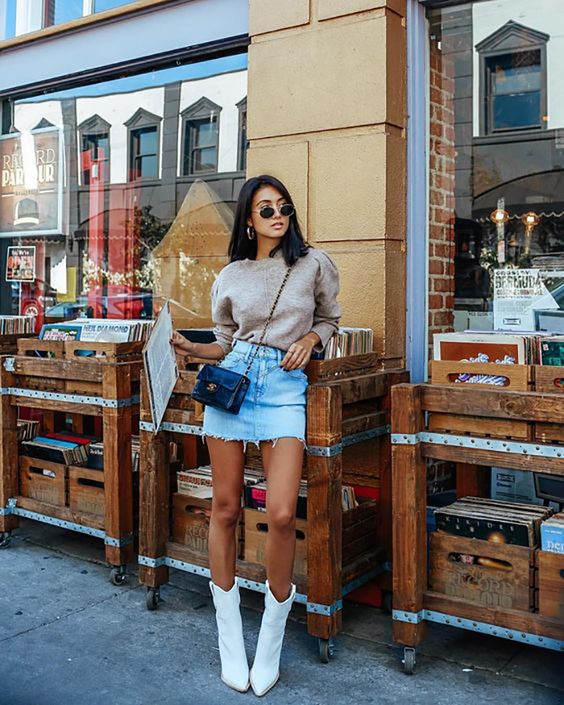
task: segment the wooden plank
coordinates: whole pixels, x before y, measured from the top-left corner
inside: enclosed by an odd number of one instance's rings
[[[104,521],[102,517],[82,512],[76,512],[68,507],[57,506],[38,501],[27,497],[17,496],[17,506],[23,509],[55,518],[104,531]]]
[[[564,639],[564,627],[561,619],[545,617],[536,613],[510,609],[499,608],[477,607],[475,604],[459,598],[446,596],[428,590],[424,595],[424,608],[451,616],[489,624],[496,626],[534,635],[540,635],[559,640]],[[452,624],[456,624],[455,619]]]
[[[14,358],[14,370],[17,374],[54,379],[60,379],[65,380],[74,379],[93,382],[102,382],[102,370],[94,366],[90,365],[86,367],[78,367],[71,361],[63,359],[51,359],[34,357],[32,358],[19,355]]]
[[[166,548],[166,555],[171,558],[195,565],[209,568],[209,562],[207,553],[198,552],[193,550],[186,546],[173,542],[168,542]],[[236,564],[236,574],[240,577],[253,581],[264,583],[266,579],[266,574],[265,567],[262,565],[239,560]],[[297,576],[296,581],[297,591],[303,594],[307,594],[307,589],[306,580],[301,576]]]
[[[564,424],[544,423],[539,423],[534,424],[534,440],[541,443],[555,443],[564,444]]]
[[[331,605],[341,598],[342,538],[342,493],[341,489],[342,455],[331,457],[308,456],[307,463],[309,534],[307,557],[308,567],[308,600],[320,604]],[[345,382],[338,385],[309,385],[307,395],[307,424],[306,439],[307,445],[331,445],[341,441],[342,425],[342,387]],[[308,633],[327,640],[341,630],[341,612],[337,611],[330,616],[307,614]]]
[[[122,342],[120,343],[112,342],[75,341],[64,341],[65,355],[66,359],[78,362],[82,365],[90,365],[108,362],[116,363],[121,361],[124,362],[131,362],[136,358],[140,358],[144,345],[144,341]],[[88,356],[83,355],[86,352],[94,353],[94,355]]]
[[[103,425],[105,506],[105,522],[106,532],[109,537],[118,539],[132,536],[134,528],[133,523],[133,493],[131,455],[132,407],[119,408],[102,408]],[[131,382],[128,366],[105,364],[103,371],[103,394],[105,399],[122,399],[131,397]],[[134,554],[132,543],[122,547],[106,546],[106,558],[111,565],[121,565],[132,559]]]
[[[11,397],[7,395],[0,395],[0,508],[7,508],[8,500],[18,495],[18,451],[17,428],[17,409],[11,402]],[[4,366],[4,358],[0,362],[0,387],[15,387],[14,375],[6,370]],[[10,531],[18,527],[19,521],[17,517],[9,515],[0,515],[0,531]]]
[[[462,598],[479,606],[496,607],[528,611],[534,605],[533,586],[533,571],[535,551],[526,547],[503,544],[451,535],[441,531],[436,531],[430,534],[430,564],[429,589],[434,592]],[[458,559],[461,555],[474,557],[473,565]]]
[[[10,396],[10,403],[15,406],[30,407],[47,411],[60,412],[65,414],[72,409],[72,413],[78,413],[93,416],[102,416],[102,407],[96,405],[43,399],[32,399],[20,396]]]
[[[451,433],[458,435],[475,435],[495,438],[527,441],[533,439],[533,427],[532,422],[501,419],[492,420],[492,418],[465,416],[455,414],[431,413],[428,420],[428,430],[432,432]]]
[[[484,497],[489,497],[491,486],[491,473],[490,468],[483,466],[472,465],[468,463],[456,463],[456,490],[458,499],[465,496]]]
[[[432,412],[453,413],[466,416],[477,416],[558,423],[564,418],[564,395],[529,392],[504,391],[497,389],[473,389],[474,385],[418,385],[421,390],[423,410]]]
[[[140,437],[139,489],[140,499],[139,532],[139,554],[153,559],[165,555],[170,526],[169,513],[170,491],[168,471],[169,463],[169,435],[165,433],[154,434],[141,430]],[[169,569],[165,566],[157,568],[139,565],[139,581],[149,587],[156,587],[168,582]],[[143,395],[143,404],[148,403],[147,396]]]
[[[385,560],[385,556],[383,548],[374,546],[371,550],[367,551],[360,556],[349,561],[343,563],[342,574],[342,586],[346,585],[354,580],[361,577],[371,570],[381,567]]]
[[[196,379],[198,373],[193,371],[187,371],[183,370],[185,371],[181,371],[178,378],[173,391],[174,394],[185,394],[190,395],[194,386]]]
[[[556,366],[550,366],[538,365],[534,367],[535,375],[535,391],[560,394],[564,393],[564,367]]]
[[[501,365],[494,363],[472,363],[460,361],[442,361],[432,360],[429,365],[432,384],[450,385],[459,384],[456,380],[460,374],[481,375],[489,375],[504,378],[503,389],[507,390],[526,391],[532,389],[533,369],[532,365]],[[471,386],[482,388],[491,388],[491,385],[478,383]]]
[[[18,355],[26,356],[30,356],[36,359],[43,357],[47,357],[60,359],[64,358],[64,343],[61,341],[40,340],[37,338],[26,339],[21,337],[17,342],[17,351]]]
[[[305,370],[310,383],[327,382],[344,379],[348,377],[374,373],[378,370],[381,365],[381,359],[379,353],[365,353],[367,354],[354,355],[328,360],[310,360]]]
[[[457,463],[466,463],[470,455],[475,465],[505,467],[557,475],[564,473],[564,448],[561,458],[547,458],[515,453],[508,453],[471,448],[438,444],[420,443],[421,454],[425,457],[449,461]]]
[[[341,391],[343,404],[347,404],[368,399],[382,397],[386,394],[389,385],[387,377],[387,373],[383,372],[377,374],[362,376],[344,380],[339,382],[328,383],[328,386],[338,386]]]
[[[552,617],[560,620],[562,627],[562,637],[564,640],[564,555],[545,551],[538,551],[538,592],[539,602],[538,606],[540,614],[546,617]]]
[[[345,409],[343,409],[342,434],[344,436],[352,435],[376,428],[379,428],[389,423],[389,414],[385,411],[376,411],[346,418],[345,417]]]
[[[394,609],[418,613],[423,608],[423,593],[427,586],[426,556],[427,552],[426,521],[426,465],[420,449],[420,444],[392,446],[392,455],[393,555],[393,581]],[[398,385],[392,388],[392,432],[410,434],[422,432],[424,421],[421,406],[421,386]],[[426,637],[426,626],[424,622],[416,624],[394,621],[393,632],[395,641],[415,647]]]

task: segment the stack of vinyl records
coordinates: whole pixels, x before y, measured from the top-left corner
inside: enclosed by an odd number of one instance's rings
[[[331,359],[373,352],[373,329],[365,328],[340,327],[337,333],[335,333],[329,341],[326,347],[323,355],[324,359]]]
[[[246,507],[260,511],[266,511],[267,497],[267,486],[266,479],[250,486],[246,486],[244,490],[245,502]],[[307,518],[307,480],[301,480],[298,495],[296,516],[303,519]]]
[[[540,342],[540,364],[545,365],[560,366],[564,366],[564,335],[545,336]]]
[[[104,444],[102,440],[96,439],[95,441],[91,442],[88,448],[87,463],[87,467],[92,469],[103,470],[104,468]],[[132,471],[137,472],[139,468],[140,447],[139,436],[132,435],[131,440],[132,464]]]
[[[210,500],[212,496],[212,477],[210,464],[193,469],[185,469],[177,473],[178,493]],[[255,485],[264,480],[264,474],[260,471],[253,468],[245,468],[243,477],[245,488]]]
[[[546,551],[564,554],[564,513],[561,512],[554,515],[547,520],[542,522],[541,527],[541,550]]]
[[[507,502],[485,498],[465,497],[449,505],[435,510],[436,529],[455,535],[499,543],[525,546],[533,549],[539,545],[541,522],[551,516],[552,509],[536,505]]]
[[[49,434],[35,436],[32,440],[26,440],[21,442],[21,453],[26,456],[30,457],[68,465],[81,465],[85,464],[88,458],[88,446],[91,440],[84,437],[68,434],[62,434],[51,433]]]
[[[36,420],[30,420],[18,419],[17,424],[17,433],[18,441],[31,440],[37,433],[39,429],[39,422]]]
[[[0,335],[13,335],[30,334],[34,332],[34,317],[30,316],[12,316],[4,315],[0,317]]]
[[[144,341],[148,339],[154,322],[153,320],[99,319],[80,318],[62,323],[44,324],[39,335],[41,340],[77,340],[89,342],[127,342]]]

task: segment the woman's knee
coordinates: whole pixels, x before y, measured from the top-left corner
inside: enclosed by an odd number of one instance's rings
[[[222,500],[214,498],[212,502],[212,520],[225,527],[232,527],[237,524],[241,510],[240,499],[232,500]]]
[[[270,532],[286,535],[295,532],[295,512],[290,509],[283,508],[268,512],[268,527]]]

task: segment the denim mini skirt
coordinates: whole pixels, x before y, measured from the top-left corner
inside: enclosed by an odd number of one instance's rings
[[[251,368],[247,374],[250,384],[245,398],[237,415],[232,414],[209,406],[205,406],[203,429],[203,435],[220,439],[243,441],[245,449],[248,442],[258,444],[262,441],[274,441],[284,437],[295,437],[305,444],[306,404],[307,377],[302,369],[286,371],[279,366],[286,353],[281,350],[263,345],[259,347]],[[243,374],[251,357],[258,346],[242,341],[236,341],[232,351],[219,363],[221,367]]]

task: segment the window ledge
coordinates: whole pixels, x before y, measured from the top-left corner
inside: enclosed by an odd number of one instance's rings
[[[492,143],[504,143],[519,142],[535,140],[551,140],[555,138],[560,131],[555,129],[548,129],[538,128],[536,129],[527,129],[502,132],[502,131],[476,137],[473,138],[474,145],[488,145]]]
[[[85,16],[72,21],[48,27],[12,38],[0,41],[0,53],[14,49],[33,43],[81,31],[95,25],[100,25],[116,21],[129,16],[150,12],[162,6],[180,4],[186,0],[133,0],[128,5]]]

